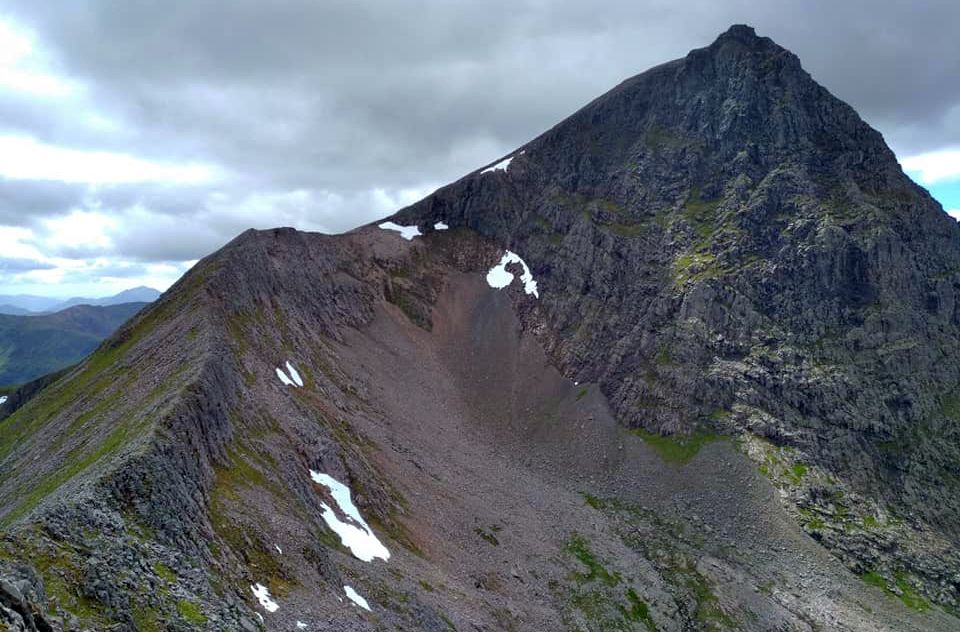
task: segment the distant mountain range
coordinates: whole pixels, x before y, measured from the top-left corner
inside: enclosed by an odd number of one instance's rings
[[[79,362],[96,348],[102,340],[111,334],[124,322],[148,304],[147,302],[130,302],[117,305],[102,306],[78,305],[51,314],[33,315],[0,315],[0,385],[14,385],[21,384]]]
[[[132,303],[149,303],[155,301],[162,293],[152,288],[141,286],[123,291],[113,296],[98,298],[75,297],[67,300],[56,298],[31,295],[0,295],[0,314],[15,315],[48,314],[56,312],[78,305],[105,306]]]

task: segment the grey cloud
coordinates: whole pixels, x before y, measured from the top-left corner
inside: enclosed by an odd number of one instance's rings
[[[44,262],[29,259],[11,258],[0,257],[0,274],[15,274],[37,270],[42,270],[53,269],[54,266]]]
[[[810,0],[805,1],[615,0],[604,4],[515,0],[477,2],[356,0],[198,1],[177,4],[147,0],[118,4],[94,0],[48,3],[13,2],[13,16],[31,26],[59,69],[88,86],[85,98],[118,126],[108,133],[76,122],[67,107],[0,98],[3,124],[64,145],[124,151],[159,161],[216,163],[227,172],[226,180],[207,186],[132,185],[97,188],[94,198],[123,222],[110,255],[154,261],[202,256],[248,226],[291,224],[307,229],[341,231],[390,211],[374,203],[374,189],[393,191],[449,181],[525,142],[625,78],[708,43],[732,23],[746,22],[797,53],[813,76],[860,111],[901,152],[917,152],[960,143],[960,39],[956,35],[960,6],[952,0],[932,0],[926,3]],[[44,190],[27,187],[15,202],[7,205],[0,185],[0,220],[18,207],[41,216],[91,198],[87,190],[65,189],[31,203],[26,199]],[[281,192],[306,191],[308,201],[293,208]],[[210,206],[214,193],[230,202]],[[134,205],[150,210],[146,215],[129,212]],[[260,193],[259,203],[243,204]]]
[[[0,225],[19,226],[26,226],[41,218],[62,214],[74,207],[82,204],[87,189],[85,186],[49,181],[25,181],[0,178]]]

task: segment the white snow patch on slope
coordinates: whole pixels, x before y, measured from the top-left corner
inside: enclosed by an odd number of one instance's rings
[[[276,367],[276,375],[284,385],[288,386],[303,387],[304,383],[299,373],[288,360],[285,365],[289,375],[280,367]]]
[[[350,549],[354,556],[363,561],[369,562],[376,558],[388,560],[390,556],[388,549],[381,543],[361,515],[352,501],[350,489],[329,475],[311,470],[310,474],[313,481],[328,488],[339,509],[351,522],[345,522],[341,521],[334,510],[325,504],[321,503],[324,512],[323,517],[328,526],[339,536],[343,545]]]
[[[379,224],[379,228],[386,230],[391,230],[399,232],[404,239],[411,240],[415,237],[421,235],[421,233],[416,225],[410,226],[402,226],[390,221]]]
[[[7,401],[8,397],[6,396],[0,396],[0,405],[4,404]]]
[[[276,611],[279,607],[277,603],[272,599],[268,588],[258,583],[254,585],[251,585],[251,589],[261,606],[267,611],[271,613]]]
[[[299,373],[293,365],[287,360],[286,365],[287,371],[295,384],[299,387],[303,387],[304,383]]]
[[[446,223],[441,221],[434,224],[434,229],[440,231],[449,229],[449,227]]]
[[[296,627],[299,629],[306,629],[308,625],[298,620],[296,622]]]
[[[481,175],[492,172],[500,170],[507,172],[512,161],[517,155],[521,155],[525,153],[525,150],[521,150],[518,154],[512,155],[497,163],[481,171]]]
[[[289,386],[295,386],[294,382],[292,381],[282,369],[278,367],[276,371],[277,376],[284,385]]]
[[[361,596],[349,585],[345,585],[344,589],[347,596],[351,601],[360,607],[368,611],[371,610],[368,603],[366,599]]]
[[[497,163],[496,164],[481,171],[481,175],[484,174],[489,173],[500,170],[507,171],[514,157],[511,156]]]
[[[534,278],[530,269],[524,261],[514,252],[507,250],[498,264],[489,271],[486,278],[489,285],[495,289],[502,289],[510,285],[514,278],[514,275],[506,269],[507,264],[517,263],[522,266],[523,272],[521,276],[521,280],[524,285],[524,290],[528,295],[532,295],[539,298],[537,283]]]
[[[276,544],[274,545],[279,554],[283,555],[281,554],[283,553],[281,547],[278,545]]]

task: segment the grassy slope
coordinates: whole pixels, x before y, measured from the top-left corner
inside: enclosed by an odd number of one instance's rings
[[[76,363],[95,349],[101,341],[124,322],[143,308],[143,302],[105,307],[83,306],[48,315],[34,316],[18,316],[0,315],[0,385],[21,384]]]
[[[165,368],[163,374],[152,376],[155,387],[145,389],[139,367],[145,364],[142,354],[151,352],[156,343],[140,344],[159,330],[171,328],[173,319],[182,314],[192,293],[188,287],[175,300],[161,301],[142,312],[102,345],[77,368],[49,386],[10,416],[0,421],[0,526],[8,525],[27,514],[66,483],[94,465],[105,465],[123,448],[145,435],[156,420],[153,414],[158,402],[183,384],[182,371],[187,362]]]

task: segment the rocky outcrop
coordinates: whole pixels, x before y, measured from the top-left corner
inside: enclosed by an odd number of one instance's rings
[[[664,433],[688,433],[702,427],[763,438],[794,451],[791,458],[800,468],[818,467],[920,532],[933,529],[955,547],[959,522],[960,418],[953,391],[960,380],[960,361],[954,352],[960,339],[960,228],[927,193],[906,177],[880,135],[810,77],[793,54],[744,26],[735,26],[708,47],[630,79],[517,151],[506,169],[476,171],[394,216],[394,221],[427,229],[437,221],[468,227],[521,254],[540,278],[542,319],[528,322],[566,374],[581,381],[598,381],[624,423]],[[932,576],[923,569],[943,551],[909,552],[909,544],[892,554],[899,573],[916,572],[928,596],[951,606],[960,604],[959,568],[949,555]],[[852,543],[842,530],[824,542],[839,552],[849,543],[858,572],[869,572],[880,547]],[[822,494],[799,481],[804,502],[826,511]]]
[[[44,612],[46,598],[42,581],[31,568],[23,566],[11,566],[0,562],[0,625],[5,625],[5,629],[17,632],[54,632],[54,622],[48,619]]]

